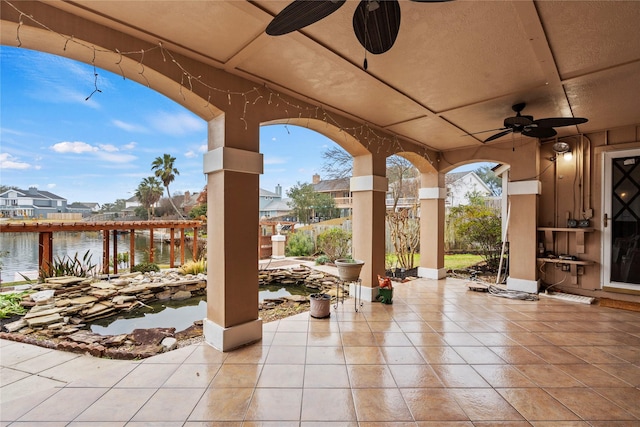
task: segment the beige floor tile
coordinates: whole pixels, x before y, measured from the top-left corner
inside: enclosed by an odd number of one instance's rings
[[[510,387],[536,387],[536,384],[525,376],[512,366],[506,365],[474,365],[473,367],[493,388]]]
[[[545,390],[557,400],[584,420],[588,421],[593,420],[609,421],[628,420],[638,420],[633,415],[591,390],[583,388],[549,388]]]
[[[446,387],[459,388],[470,388],[489,387],[489,384],[471,367],[467,365],[432,365],[433,369],[440,380]]]
[[[306,346],[306,364],[344,364],[345,362],[343,348],[340,346],[327,346],[329,347]]]
[[[373,332],[377,345],[385,347],[386,346],[396,346],[394,347],[403,346],[413,346],[412,342],[409,339],[404,333],[400,332]]]
[[[299,420],[301,411],[302,399],[302,389],[283,389],[263,388],[261,389],[256,389],[249,405],[245,420],[270,421],[276,421]]]
[[[173,388],[206,388],[220,369],[221,365],[217,364],[185,364],[178,367],[172,375],[167,380],[162,387]]]
[[[348,388],[350,385],[346,365],[342,364],[338,365],[329,365],[325,364],[319,365],[313,365],[307,364],[304,371],[304,388]]]
[[[484,345],[479,341],[472,336],[474,335],[464,332],[460,333],[452,332],[445,332],[442,336],[444,341],[451,346],[474,346],[481,347]]]
[[[68,387],[112,387],[137,367],[139,363],[131,361],[102,359],[89,356],[82,356],[82,357],[71,360],[63,364],[49,369],[40,373],[39,375],[62,381],[69,382]]]
[[[188,417],[188,421],[243,421],[245,417],[254,389],[253,387],[250,388],[236,388],[232,389],[222,388],[208,389],[201,398],[191,413]]]
[[[304,364],[306,357],[306,346],[288,346],[272,345],[269,350],[265,363],[266,364]]]
[[[640,421],[640,405],[637,403],[640,402],[640,389],[636,388],[627,387],[625,388],[594,388],[593,391],[606,398],[610,401],[624,409],[633,415]]]
[[[450,390],[458,403],[462,407],[469,418],[472,422],[483,421],[518,421],[524,419],[513,406],[512,406],[496,391],[490,388],[480,389],[459,388]]]
[[[39,373],[46,370],[63,364],[81,356],[77,354],[57,351],[49,351],[15,364],[11,365],[14,369],[26,372],[33,373]]]
[[[621,363],[624,361],[597,347],[593,346],[572,346],[568,347],[560,347],[588,363],[597,364],[610,364]]]
[[[142,360],[141,363],[146,363],[152,364],[161,363],[171,363],[169,364],[183,363],[195,350],[197,346],[187,346],[167,352]]]
[[[264,365],[256,387],[263,388],[291,388],[295,387],[299,388],[303,387],[304,371],[305,365],[270,365],[266,364]]]
[[[402,332],[409,333],[431,333],[435,332],[433,328],[426,322],[422,320],[408,321],[400,321],[395,319]]]
[[[522,346],[512,346],[510,347],[490,347],[490,349],[502,359],[508,363],[513,365],[538,364],[547,364],[543,359],[536,355],[527,348]]]
[[[183,363],[188,363],[201,364],[205,363],[220,364],[224,363],[225,360],[229,353],[223,353],[207,344],[203,344],[197,345],[192,353],[185,359]]]
[[[343,332],[341,331],[342,346],[347,347],[353,347],[372,346],[376,346],[377,344],[376,340],[372,332],[368,331],[362,332],[357,332],[353,331]]]
[[[3,387],[8,385],[14,382],[22,379],[27,377],[31,375],[30,373],[18,370],[11,368],[0,367],[0,385]],[[2,392],[0,388],[0,396],[1,396]],[[0,397],[0,403],[3,399]]]
[[[60,388],[66,385],[64,382],[53,380],[35,375],[31,375],[6,385],[3,382],[0,391],[0,403],[4,405],[5,403],[27,398],[33,394],[37,394],[45,390],[52,390],[56,391]]]
[[[484,345],[489,347],[496,346],[516,346],[520,344],[510,338],[506,334],[499,332],[482,332],[478,333],[473,331],[472,335],[479,341]]]
[[[25,414],[17,421],[28,422],[57,421],[72,421],[80,414],[89,407],[105,393],[108,389],[94,388],[65,388],[60,390]]]
[[[277,332],[302,332],[306,333],[309,328],[309,323],[307,320],[301,321],[289,321],[284,319],[279,322]]]
[[[601,387],[605,388],[610,387],[627,387],[633,384],[624,381],[616,377],[593,365],[588,364],[568,365],[563,364],[556,366],[560,369],[578,380],[589,387]]]
[[[353,388],[395,388],[397,385],[393,377],[389,368],[385,365],[348,365],[347,368],[351,386]]]
[[[385,360],[383,355],[379,348],[371,346],[369,347],[345,347],[343,348],[345,359],[347,364],[384,364]]]
[[[584,385],[571,376],[553,365],[545,364],[547,365],[514,365],[518,370],[540,387],[548,388],[549,387],[583,387]]]
[[[28,395],[28,398],[22,398],[18,397],[6,402],[0,402],[0,421],[3,427],[7,425],[12,421],[17,420],[32,409],[60,390],[57,388],[46,388],[33,392]]]
[[[441,389],[427,389],[402,389],[401,392],[412,414],[416,421],[427,421],[431,420],[437,423],[453,421],[465,421],[469,419],[465,412],[457,402],[454,396],[449,390]],[[435,424],[439,426],[447,424]],[[467,424],[459,424],[463,426]]]
[[[140,410],[156,391],[156,389],[113,389],[109,390],[77,417],[74,421],[89,422],[100,422],[119,421],[124,422],[128,421]]]
[[[506,362],[487,347],[474,347],[454,346],[453,349],[469,364],[503,364]]]
[[[157,391],[135,415],[131,421],[146,421],[151,422],[174,421],[179,421],[186,420],[204,393],[205,389],[164,388]]]
[[[19,343],[12,343],[11,345],[7,345],[2,348],[2,366],[7,367],[11,367],[20,363],[22,363],[30,359],[49,353],[58,353],[48,349],[37,346]]]
[[[444,386],[435,373],[431,366],[427,365],[389,365],[390,370],[396,383],[399,388],[438,388]]]
[[[594,366],[602,370],[607,372],[612,375],[635,387],[640,387],[640,367],[634,364],[620,363],[614,364],[595,364]]]
[[[438,364],[465,364],[464,359],[449,346],[434,346],[430,347],[417,347],[417,349],[425,360],[428,363],[433,365]]]
[[[413,347],[381,347],[381,351],[385,359],[386,363],[390,365],[401,364],[412,364],[412,365],[425,363],[423,358],[417,350]]]
[[[441,335],[435,332],[409,332],[405,334],[415,347],[430,346],[446,346],[446,343],[443,339]]]
[[[364,333],[371,332],[368,322],[358,321],[357,322],[351,321],[338,321],[339,331],[342,333],[348,332],[357,333]]]
[[[543,359],[548,363],[555,364],[577,364],[584,363],[584,361],[570,353],[557,346],[531,346],[530,349],[533,353],[537,355]]]
[[[373,421],[386,422],[413,421],[413,417],[402,396],[399,389],[391,388],[379,388],[375,389],[367,388],[353,390],[353,396],[356,413],[359,421]]]
[[[303,332],[276,332],[272,341],[271,345],[280,346],[305,346],[307,343],[307,333]]]
[[[223,364],[220,368],[210,384],[209,388],[219,388],[223,389],[232,388],[240,388],[255,387],[262,370],[263,365],[253,364]]]
[[[529,421],[542,420],[552,420],[556,421],[575,420],[580,420],[576,415],[543,390],[536,388],[502,388],[497,390],[507,402],[508,402],[524,417]]]
[[[249,345],[232,351],[227,354],[224,364],[262,364],[266,359],[270,348],[269,346],[253,345]]]
[[[165,382],[177,369],[179,365],[175,364],[140,364],[117,383],[114,387],[121,388],[160,388]]]
[[[466,421],[416,421],[416,427],[474,427],[473,423]]]
[[[336,331],[313,331],[308,334],[307,345],[310,346],[342,346],[342,339],[340,333]]]
[[[356,421],[356,416],[351,389],[305,389],[303,394],[301,418],[301,421],[327,422],[344,421]]]
[[[387,320],[374,320],[368,319],[369,328],[372,332],[376,332],[397,333],[402,332],[402,330],[398,324],[390,318]]]

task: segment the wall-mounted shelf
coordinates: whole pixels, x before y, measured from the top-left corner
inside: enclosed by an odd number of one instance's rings
[[[558,253],[571,254],[585,254],[585,234],[593,232],[595,228],[589,227],[580,227],[576,228],[560,227],[538,227],[537,230],[544,233],[544,246],[546,250],[557,250],[555,238],[555,233],[568,233],[565,240],[566,246],[563,251]],[[541,263],[546,263],[563,265],[567,265],[571,275],[571,284],[578,284],[578,275],[583,274],[583,267],[596,264],[590,260],[571,260],[554,257],[540,257],[536,260]],[[569,247],[569,234],[575,235],[575,244]]]
[[[558,232],[575,233],[576,239],[575,247],[575,251],[577,254],[581,254],[585,253],[585,233],[589,233],[594,231],[594,228],[581,228],[583,227],[575,228],[569,228],[547,227],[538,227],[538,231],[544,232],[545,238],[544,237],[545,248],[553,248],[555,240],[554,237],[554,232]]]

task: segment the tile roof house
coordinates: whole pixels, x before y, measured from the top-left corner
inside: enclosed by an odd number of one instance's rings
[[[260,188],[259,193],[259,214],[260,218],[274,218],[288,215],[292,210],[289,204],[290,199],[282,198],[282,187],[278,184],[273,192]]]
[[[57,195],[47,191],[41,191],[34,187],[29,187],[29,190],[17,189],[9,189],[0,195],[0,213],[2,217],[17,218],[24,218],[45,217],[50,213],[63,213],[67,212],[67,200]]]

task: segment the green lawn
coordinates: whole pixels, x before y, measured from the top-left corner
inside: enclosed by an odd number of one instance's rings
[[[445,269],[450,270],[463,269],[479,263],[483,261],[482,257],[480,255],[468,254],[454,254],[452,255],[445,255],[444,263]],[[396,265],[397,258],[395,254],[386,254],[386,267],[394,268]],[[418,266],[420,261],[420,254],[415,254],[414,259],[414,266]]]

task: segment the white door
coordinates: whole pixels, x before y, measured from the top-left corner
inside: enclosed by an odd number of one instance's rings
[[[603,254],[602,258],[603,268],[603,281],[604,287],[633,290],[640,292],[640,149],[634,149],[612,152],[604,152],[603,157],[604,172],[603,181]]]

